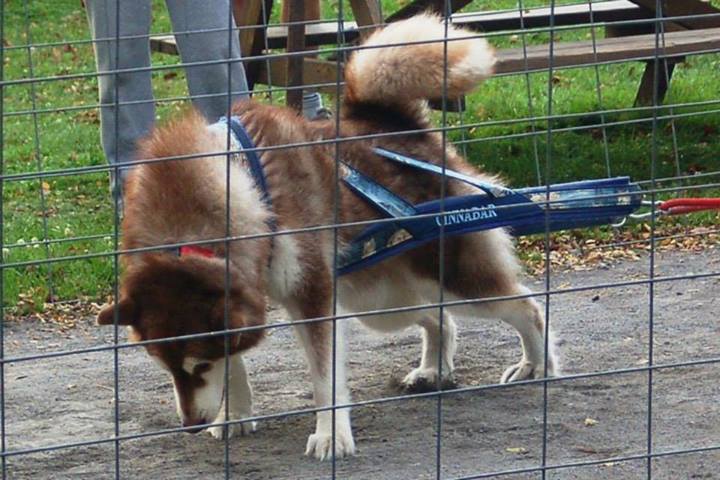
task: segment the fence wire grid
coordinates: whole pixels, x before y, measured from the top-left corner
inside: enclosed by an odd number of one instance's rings
[[[320,2],[316,16],[310,1],[286,0],[285,11],[271,1],[212,2],[226,5],[222,25],[182,31],[172,27],[166,10],[179,2],[86,1],[114,11],[113,36],[91,38],[84,5],[77,1],[8,0],[0,3],[0,196],[0,302],[0,458],[3,478],[356,478],[465,480],[487,478],[630,479],[720,478],[719,338],[716,322],[720,268],[718,214],[705,213],[669,220],[656,208],[656,201],[677,197],[713,197],[720,193],[720,2],[655,0],[541,1]],[[121,257],[197,245],[224,248],[271,237],[272,241],[310,233],[331,233],[335,268],[342,250],[341,230],[393,223],[395,218],[342,222],[340,213],[342,144],[364,140],[374,142],[421,133],[436,134],[484,172],[501,175],[515,187],[630,175],[652,203],[645,218],[621,226],[553,232],[546,216],[545,233],[516,240],[531,292],[478,298],[455,298],[445,289],[446,234],[441,220],[436,296],[423,302],[357,311],[342,311],[338,275],[332,275],[332,308],[318,317],[293,319],[278,307],[268,309],[266,325],[236,328],[230,325],[232,261],[225,255],[223,329],[133,342],[115,317],[112,328],[94,325],[101,304],[121,297]],[[363,47],[361,39],[376,29],[430,8],[442,16],[446,30],[457,24],[488,40],[497,50],[496,74],[463,99],[448,98],[446,67],[440,100],[433,102],[432,127],[254,148],[259,153],[320,144],[334,149],[333,223],[238,236],[231,231],[231,175],[226,173],[225,236],[125,249],[121,247],[123,206],[118,195],[122,167],[211,156],[224,158],[227,173],[236,154],[229,128],[224,150],[110,164],[100,146],[100,111],[112,112],[114,145],[120,145],[121,106],[141,109],[151,105],[158,125],[183,115],[190,105],[220,100],[228,117],[234,100],[248,93],[261,104],[302,106],[303,92],[319,92],[337,130],[342,130],[343,63]],[[498,384],[502,371],[520,358],[513,330],[485,319],[457,317],[459,345],[451,382],[444,383],[443,340],[433,358],[438,376],[424,390],[409,391],[399,380],[415,366],[421,343],[413,329],[375,336],[351,322],[403,315],[436,319],[438,337],[455,336],[452,311],[532,298],[538,300],[544,313],[542,369],[549,372],[551,327],[563,369],[560,374]],[[146,356],[144,348],[210,338],[223,340],[223,419],[209,426],[234,428],[235,436],[184,435],[198,425],[181,426],[175,412],[171,382]],[[315,405],[307,365],[291,328],[331,323],[331,390],[328,405]],[[235,419],[230,409],[232,335],[260,330],[268,337],[244,356],[254,391],[254,414]],[[330,412],[332,449],[340,442],[336,427],[349,407],[357,454],[324,462],[302,455],[316,415]],[[239,35],[243,58],[179,59],[176,38],[216,34],[230,52]],[[98,101],[98,79],[149,73],[154,87],[149,98],[121,99],[117,80],[111,104]],[[188,95],[186,72],[226,65],[227,77],[222,92]],[[153,53],[151,65],[126,67],[117,44],[145,40]],[[152,31],[121,35],[120,9],[137,4],[137,15],[153,15]],[[112,69],[96,68],[93,48],[110,45]],[[233,76],[241,64],[251,88],[239,92]],[[445,213],[446,183],[442,181],[440,213],[414,216],[437,219]],[[344,399],[337,377],[347,370],[350,399]],[[547,188],[544,205],[555,202]],[[450,41],[442,40],[446,62]]]

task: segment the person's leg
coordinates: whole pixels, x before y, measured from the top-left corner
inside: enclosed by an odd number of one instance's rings
[[[241,54],[237,32],[228,33],[228,26],[235,28],[234,20],[229,24],[229,15],[231,11],[228,0],[166,0],[179,50],[184,63],[211,62],[222,60],[230,61],[200,66],[185,67],[189,90],[195,105],[210,121],[226,114],[228,107],[228,85],[231,89],[233,100],[248,96],[248,88],[243,63],[239,61]]]
[[[136,142],[149,133],[154,122],[155,113],[151,81],[151,74],[149,70],[120,73],[111,73],[117,70],[150,67],[149,34],[151,18],[151,0],[118,1],[114,0],[86,0],[87,15],[93,40],[97,67],[101,110],[101,135],[104,152],[109,163],[118,164],[135,160]],[[134,36],[140,37],[115,41],[118,35],[116,27],[119,21],[119,37]],[[120,188],[128,170],[121,170]],[[121,200],[120,192],[115,192]]]

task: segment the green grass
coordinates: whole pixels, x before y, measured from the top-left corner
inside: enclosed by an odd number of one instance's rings
[[[553,80],[553,101],[548,112],[548,73],[492,78],[467,99],[468,109],[463,115],[448,114],[449,126],[473,125],[468,129],[453,131],[450,138],[461,143],[470,160],[488,170],[502,174],[512,185],[538,184],[538,168],[542,179],[554,182],[627,174],[638,180],[651,178],[652,110],[597,113],[631,108],[643,66],[637,62],[608,66],[556,71]],[[113,250],[113,207],[109,197],[106,173],[88,174],[4,182],[3,203],[4,259],[7,264]],[[69,110],[97,104],[97,82],[90,77],[19,85],[8,85],[3,88],[5,114],[41,109],[48,113],[6,116],[3,120],[3,154],[5,175],[106,164],[99,143],[99,123],[96,109]],[[4,81],[94,72],[94,61],[91,46],[83,41],[89,39],[85,14],[77,0],[30,1],[27,17],[23,1],[4,2]],[[38,310],[52,296],[59,299],[100,299],[110,292],[114,277],[113,258],[96,258],[4,269],[4,305]],[[672,126],[666,119],[659,122],[656,177],[719,170],[720,104],[659,109],[659,114],[693,114],[674,120],[678,157],[673,146]],[[691,57],[676,69],[666,105],[720,100],[720,54]],[[160,100],[187,94],[181,67],[154,73],[155,95]],[[466,10],[516,9],[517,0],[474,1]],[[154,1],[154,32],[170,32],[170,24],[162,1]],[[184,108],[185,102],[160,102],[157,115],[163,119]],[[51,239],[94,236],[98,239],[43,245],[26,245],[46,236]],[[557,33],[558,40],[589,39],[588,28]],[[491,40],[500,48],[520,46],[520,37],[504,36]],[[324,18],[337,16],[338,2],[323,2]],[[176,65],[178,58],[154,54],[155,65]],[[382,0],[383,11],[387,14],[408,1]],[[548,34],[537,33],[526,36],[529,44],[547,42]],[[60,43],[54,46],[16,49],[29,43]],[[547,1],[524,1],[525,6],[547,5]],[[549,121],[542,118],[548,115],[574,115]],[[602,102],[598,100],[596,73],[599,77]],[[352,18],[349,3],[345,2],[345,17]],[[45,210],[41,206],[40,193],[45,193]],[[547,126],[553,129],[548,148]],[[282,101],[283,94],[273,96],[273,101]],[[532,109],[526,93],[529,87]],[[622,124],[630,119],[639,123]],[[607,141],[608,163],[604,137]]]
[[[5,183],[3,195],[4,259],[6,263],[24,262],[43,259],[109,251],[113,249],[113,207],[109,194],[107,173],[80,174]],[[66,110],[70,108],[97,105],[97,83],[93,77],[37,83],[33,85],[9,85],[3,90],[5,114],[33,110],[33,96],[36,109],[50,111],[36,115],[7,116],[3,123],[4,174],[17,174],[106,164],[99,140],[99,123],[97,109]],[[28,12],[24,2],[8,2],[5,8],[5,24],[4,81],[94,72],[92,46],[81,42],[89,39],[85,13],[74,0],[59,0],[51,2],[29,2]],[[49,299],[101,298],[109,292],[114,278],[113,259],[106,257],[8,269],[4,270],[4,297],[6,305],[17,305],[29,309],[40,308]],[[186,94],[182,68],[155,73],[154,80],[156,98],[176,97]],[[52,239],[97,236],[101,238],[85,241],[52,244],[48,247],[31,244],[46,237]],[[169,23],[160,2],[155,2],[155,31],[168,31]],[[168,116],[183,106],[180,102],[159,105],[158,116]],[[61,43],[57,45],[34,48],[31,53],[32,71],[27,49],[12,49],[30,43]],[[153,63],[171,65],[179,62],[174,56],[156,55]],[[43,210],[40,196],[41,190],[45,195]]]

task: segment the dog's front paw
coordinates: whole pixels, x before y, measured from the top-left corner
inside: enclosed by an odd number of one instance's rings
[[[257,429],[257,422],[253,421],[234,424],[222,425],[225,421],[225,412],[221,411],[213,423],[222,424],[220,425],[216,425],[208,428],[208,431],[212,437],[219,440],[223,440],[226,438],[231,438],[235,433],[239,433],[242,436],[255,432]],[[243,415],[238,415],[239,418],[250,416],[252,414],[245,414]]]
[[[540,379],[545,377],[545,373],[544,362],[538,363],[533,363],[527,360],[523,360],[517,364],[512,366],[505,370],[500,380],[502,384],[532,379]],[[557,375],[554,359],[549,359],[547,377],[553,377]]]
[[[331,460],[333,457],[333,450],[335,458],[340,458],[355,454],[355,443],[351,432],[342,433],[338,431],[335,436],[335,444],[333,449],[333,438],[331,434],[319,433],[315,433],[309,436],[305,455],[312,456],[320,460]]]
[[[456,384],[451,373],[444,372],[443,378],[438,383],[438,370],[435,368],[424,368],[418,367],[405,376],[402,382],[402,388],[406,391],[416,393],[435,391],[439,389],[443,390],[455,388]]]

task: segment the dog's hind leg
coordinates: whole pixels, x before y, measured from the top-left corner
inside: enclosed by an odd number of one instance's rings
[[[404,379],[402,383],[405,389],[414,392],[430,391],[454,386],[452,375],[454,368],[454,357],[456,350],[456,325],[449,315],[443,312],[442,325],[439,317],[431,314],[426,314],[418,321],[418,325],[422,327],[422,336],[423,340],[421,361],[419,367],[411,371]]]
[[[416,326],[421,327],[423,341],[420,365],[405,376],[402,382],[403,389],[414,392],[430,391],[452,386],[453,359],[456,349],[456,325],[450,316],[444,311],[441,325],[439,314],[435,312],[419,311],[408,311],[371,315],[362,315],[357,318],[366,327],[379,332],[393,332]],[[421,280],[401,265],[395,269],[391,267],[366,276],[354,277],[341,283],[339,296],[342,300],[342,305],[346,312],[363,312],[408,307],[432,302],[439,290],[438,282]]]
[[[559,372],[559,363],[556,355],[551,333],[548,328],[549,338],[547,345],[547,372],[545,366],[545,337],[546,327],[544,315],[540,306],[531,296],[510,300],[482,302],[462,307],[463,314],[468,314],[474,317],[499,318],[516,329],[521,342],[522,350],[522,358],[518,363],[506,369],[501,377],[500,382],[505,383],[530,379],[544,378],[546,372],[548,377],[556,376]],[[520,296],[529,294],[531,290],[518,283],[507,293],[502,296]]]
[[[520,338],[522,347],[522,358],[518,363],[506,369],[501,378],[502,383],[553,376],[558,375],[559,367],[550,330],[546,328],[545,316],[540,306],[530,294],[530,290],[519,282],[520,270],[514,255],[509,237],[502,231],[494,230],[455,239],[448,250],[450,258],[446,266],[446,283],[449,293],[457,299],[505,297],[520,297],[513,299],[481,302],[450,308],[450,312],[473,318],[499,318],[515,328]],[[545,335],[547,329],[550,340],[546,342]],[[545,359],[547,345],[547,370]]]
[[[545,377],[545,317],[539,304],[532,297],[526,297],[510,300],[501,300],[485,302],[451,308],[451,312],[470,318],[497,318],[514,327],[518,334],[522,348],[522,358],[518,363],[507,368],[500,378],[500,383],[506,383]],[[555,351],[552,334],[549,330],[549,340],[547,344],[547,377],[553,377],[559,374],[559,363]],[[512,290],[503,296],[519,296],[529,294],[531,290],[518,283]]]
[[[547,329],[549,340],[545,342],[546,322],[544,314],[539,304],[531,297],[501,302],[495,307],[499,318],[511,325],[516,329],[520,338],[523,352],[522,359],[516,364],[506,369],[501,378],[501,383],[540,378],[556,376],[559,372],[559,362],[555,352],[555,348],[551,331]],[[520,284],[516,288],[518,295],[530,294],[530,290]],[[547,345],[547,364],[545,358]]]

